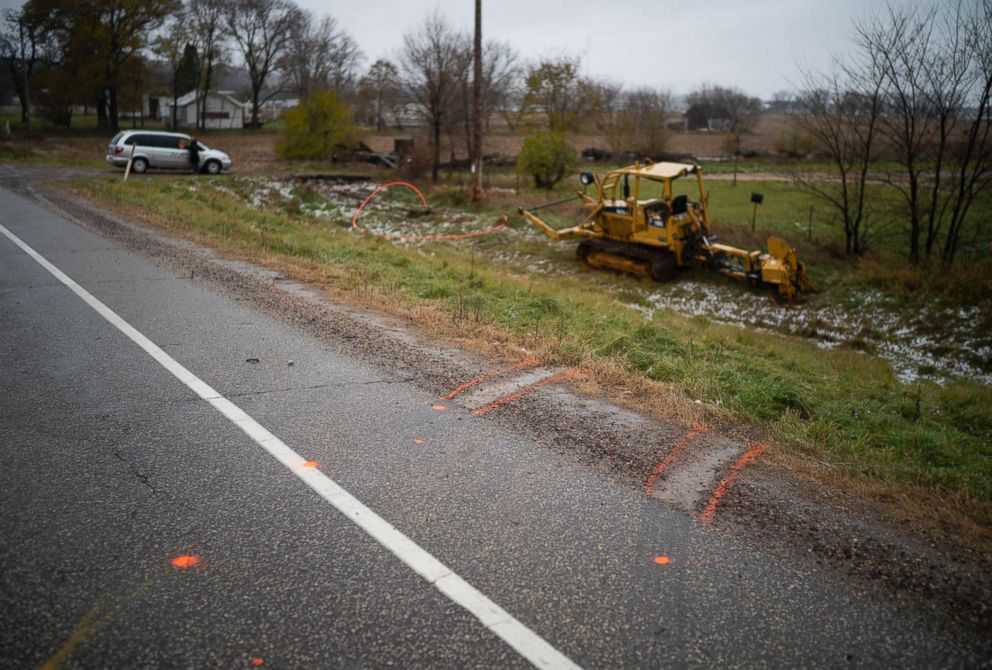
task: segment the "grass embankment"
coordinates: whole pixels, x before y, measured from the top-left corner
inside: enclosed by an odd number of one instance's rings
[[[188,180],[152,179],[131,181],[105,178],[77,182],[76,188],[96,200],[236,254],[292,269],[351,300],[410,314],[433,314],[436,328],[490,342],[495,338],[532,350],[554,363],[589,366],[595,384],[615,398],[628,394],[627,404],[666,414],[666,410],[691,412],[696,398],[712,408],[711,415],[762,426],[781,452],[826,465],[829,472],[854,480],[892,485],[895,492],[916,492],[986,526],[992,516],[992,388],[968,382],[900,384],[885,362],[850,351],[824,351],[799,340],[726,326],[661,310],[648,322],[642,315],[617,303],[614,292],[596,283],[594,274],[549,278],[508,268],[487,259],[487,252],[507,243],[498,237],[479,241],[404,246],[351,233],[344,218],[330,222],[270,208],[252,208],[232,190],[229,179],[200,178],[192,191]]]

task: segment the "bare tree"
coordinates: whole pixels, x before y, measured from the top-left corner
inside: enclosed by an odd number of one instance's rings
[[[976,194],[989,185],[990,136],[989,121],[990,56],[989,33],[992,4],[987,0],[976,0],[922,10],[889,6],[885,15],[857,25],[857,45],[863,53],[880,62],[884,70],[886,106],[881,125],[899,158],[900,170],[887,181],[902,196],[909,222],[909,259],[914,265],[933,256],[944,233],[942,256],[946,263],[953,263],[963,227]]]
[[[248,70],[251,86],[252,110],[251,127],[259,127],[259,106],[279,90],[272,91],[266,98],[262,98],[262,90],[276,68],[291,37],[294,24],[299,20],[299,9],[289,0],[242,0],[227,5],[224,15],[227,32],[234,42]]]
[[[386,59],[379,59],[370,67],[368,71],[360,80],[358,84],[358,105],[364,110],[363,121],[375,126],[376,130],[380,132],[385,129],[387,116],[392,112],[392,116],[397,117],[396,108],[400,98],[400,87],[399,72],[395,65]]]
[[[611,148],[615,151],[632,151],[654,158],[660,157],[666,149],[667,131],[666,125],[667,115],[672,108],[671,95],[665,92],[644,87],[625,94],[618,91],[614,99],[602,98],[602,105],[600,126],[607,135]],[[609,92],[613,89],[608,88],[600,89]]]
[[[870,60],[851,64],[836,63],[833,74],[823,76],[806,72],[806,86],[796,99],[800,112],[793,117],[793,124],[811,137],[821,150],[826,152],[838,177],[837,182],[825,182],[817,176],[797,172],[794,176],[796,183],[825,202],[839,214],[845,234],[845,251],[848,256],[860,255],[867,250],[873,200],[867,193],[870,170],[879,148],[880,122],[883,103],[884,72],[880,62]]]
[[[484,44],[483,57],[483,67],[481,101],[481,118],[486,128],[488,128],[492,115],[507,104],[520,78],[519,54],[508,42],[489,41]]]
[[[482,76],[481,74],[479,121],[482,126],[488,129],[491,117],[499,107],[505,105],[511,90],[519,74],[517,52],[506,42],[488,41],[484,46],[482,54]],[[464,128],[466,145],[470,164],[474,165],[482,149],[473,136],[475,113],[470,106],[473,100],[472,89],[472,82],[469,78],[469,64],[473,62],[474,54],[467,51],[464,55],[464,60],[455,68],[462,73],[460,84],[463,93],[459,96],[462,104],[453,111],[451,121],[455,124],[459,124]]]
[[[202,130],[206,125],[206,101],[212,82],[215,66],[224,58],[225,38],[224,12],[226,7],[221,0],[188,0],[187,19],[192,37],[199,53],[199,62],[201,66],[198,73],[195,89],[197,91],[196,106],[197,127]]]
[[[886,16],[867,21],[856,26],[856,45],[864,53],[880,62],[886,77],[886,107],[882,119],[882,127],[888,139],[898,151],[903,171],[888,182],[903,195],[910,220],[910,261],[915,264],[921,260],[921,237],[923,226],[923,188],[924,156],[930,152],[933,118],[928,108],[929,102],[925,93],[922,72],[922,60],[931,57],[933,48],[935,9],[921,15],[917,9],[896,8],[889,4]]]
[[[28,137],[30,137],[32,126],[30,88],[30,82],[41,57],[43,42],[43,34],[38,25],[34,24],[23,9],[19,10],[5,9],[3,15],[3,31],[0,35],[0,55],[8,67],[21,107],[21,119],[26,125]]]
[[[466,51],[466,37],[452,28],[438,12],[426,17],[420,28],[405,34],[401,58],[404,86],[430,127],[432,142],[432,181],[437,182],[439,175],[442,130],[451,112],[460,89],[459,85]]]
[[[174,130],[178,124],[178,116],[177,101],[179,97],[180,71],[189,41],[191,36],[185,16],[181,14],[173,18],[166,31],[159,35],[153,43],[153,53],[162,58],[169,68],[172,98],[171,115],[171,126]]]
[[[361,52],[354,41],[333,17],[326,15],[318,20],[311,11],[299,12],[290,30],[290,38],[281,68],[287,73],[290,87],[303,97],[321,91],[330,90],[340,95],[353,93],[357,68],[361,58]]]
[[[779,90],[773,94],[772,98],[769,104],[769,111],[782,114],[791,114],[800,111],[801,105],[798,97],[793,91],[785,90]]]
[[[594,121],[597,130],[608,135],[612,143],[617,120],[623,104],[625,93],[621,84],[606,80],[597,80],[588,82],[589,99],[587,106],[589,112]]]
[[[718,122],[716,129],[729,134],[725,147],[734,155],[734,173],[733,184],[737,185],[738,166],[743,136],[753,129],[760,117],[761,101],[754,97],[749,96],[739,89],[716,86],[712,87],[708,85],[689,94],[686,100],[690,107],[700,110],[710,119]]]
[[[964,108],[960,114],[964,128],[951,153],[953,164],[948,185],[939,192],[949,192],[948,200],[945,206],[949,213],[948,226],[942,253],[945,263],[952,263],[958,250],[963,226],[977,194],[992,189],[992,39],[992,2],[985,0],[975,3],[968,14],[956,17],[955,32],[962,39],[952,43],[966,52],[967,70],[964,80],[967,84],[966,91],[961,97]],[[984,219],[975,223],[973,246],[976,246]]]

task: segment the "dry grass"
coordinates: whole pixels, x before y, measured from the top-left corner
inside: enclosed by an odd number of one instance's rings
[[[689,154],[698,157],[717,157],[725,155],[724,146],[728,138],[728,134],[677,130],[670,130],[667,135],[668,151],[672,153]],[[775,153],[789,129],[788,119],[785,115],[767,113],[761,116],[754,130],[743,137],[742,146],[744,150]],[[523,129],[513,132],[504,127],[495,127],[485,138],[485,153],[514,158],[519,154],[527,131]],[[373,150],[381,152],[393,152],[395,139],[414,137],[419,142],[428,142],[421,128],[405,132],[370,135],[363,140]],[[609,140],[605,134],[587,130],[581,130],[569,135],[569,144],[578,152],[590,147],[610,149]],[[451,147],[454,143],[456,159],[467,159],[467,154],[463,138],[443,139],[442,155],[446,158],[451,155]]]

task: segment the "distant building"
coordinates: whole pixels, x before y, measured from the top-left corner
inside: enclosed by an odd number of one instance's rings
[[[396,105],[389,109],[384,110],[383,116],[386,125],[398,128],[406,128],[415,126],[424,121],[423,111],[421,106],[415,103],[404,103]]]
[[[282,116],[286,110],[299,106],[301,100],[297,97],[277,96],[267,100],[259,105],[259,117],[263,122],[276,120]],[[250,114],[250,103],[246,107],[246,114]]]
[[[204,115],[204,124],[207,129],[220,129],[241,128],[245,127],[245,116],[250,106],[246,103],[242,103],[233,97],[233,91],[208,91],[205,96],[206,107]],[[176,104],[177,112],[177,122],[180,127],[195,127],[197,122],[197,100],[204,97],[196,91],[191,91],[177,99]],[[171,122],[172,114],[172,98],[159,98],[159,118]]]
[[[694,104],[687,108],[684,118],[684,126],[686,130],[714,132],[726,132],[732,124],[729,114],[722,107],[703,104]]]

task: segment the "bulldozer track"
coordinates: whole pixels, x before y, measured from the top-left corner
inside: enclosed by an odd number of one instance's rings
[[[599,238],[585,240],[578,245],[576,254],[581,263],[594,267],[608,267],[623,272],[630,272],[641,276],[650,277],[656,281],[667,281],[675,277],[678,271],[676,256],[667,250],[651,248],[640,245]],[[630,261],[641,266],[639,271],[631,272],[629,265]]]

